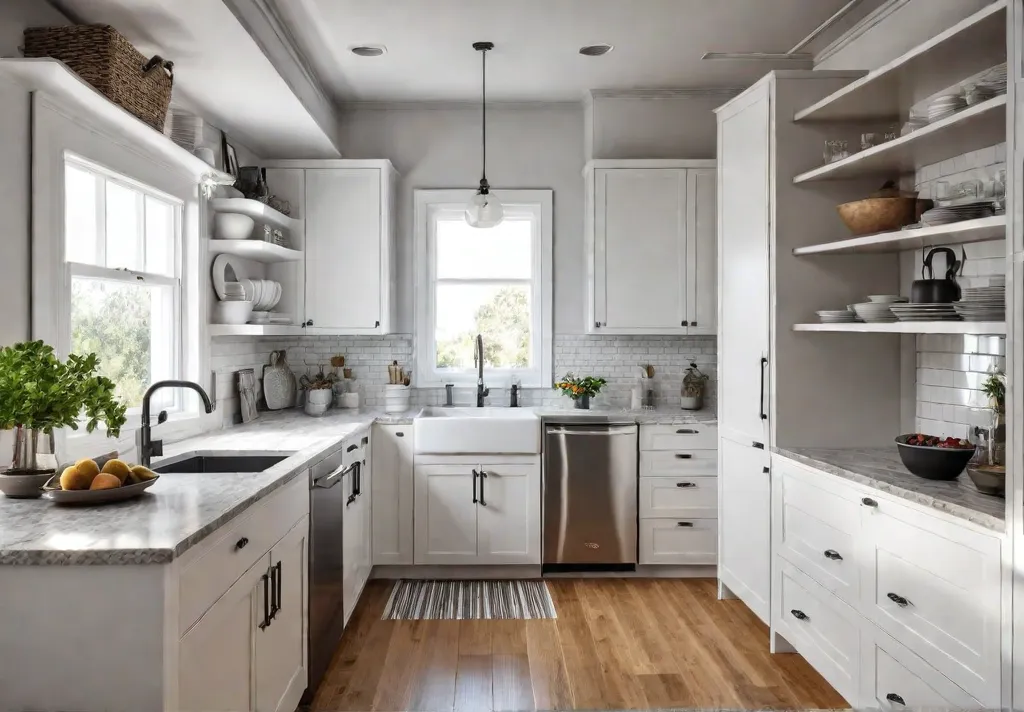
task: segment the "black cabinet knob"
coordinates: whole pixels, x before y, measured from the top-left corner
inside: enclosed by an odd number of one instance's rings
[[[249,541],[248,537],[242,537],[237,541],[235,547],[237,551],[244,548],[248,545]]]
[[[903,698],[899,695],[895,693],[889,693],[885,696],[887,700],[894,703],[905,706],[906,704]]]
[[[379,320],[375,322],[375,328],[379,328],[381,324],[381,323]]]
[[[692,488],[696,487],[696,484],[692,482],[680,482],[675,484],[677,488]]]
[[[404,432],[396,432],[396,437],[402,438],[406,436],[405,435]]]
[[[878,507],[878,502],[871,498],[866,497],[862,499],[862,504],[866,506],[873,507]]]
[[[824,552],[824,556],[829,559],[837,561],[843,560],[843,557],[839,553],[834,550],[829,549]]]
[[[803,621],[804,620],[808,620],[809,617],[804,612],[797,609],[794,609],[790,611],[792,615],[799,620]]]
[[[891,592],[886,595],[889,599],[901,607],[907,607],[909,604],[909,600],[904,597],[899,595]]]

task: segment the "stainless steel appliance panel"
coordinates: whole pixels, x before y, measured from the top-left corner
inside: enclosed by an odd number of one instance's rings
[[[637,535],[638,429],[636,425],[594,424],[546,424],[545,430],[543,469],[544,487],[544,564],[594,565],[635,564],[637,560]]]

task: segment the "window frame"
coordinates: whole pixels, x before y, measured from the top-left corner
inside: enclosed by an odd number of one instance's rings
[[[531,286],[531,369],[485,369],[484,378],[490,387],[504,387],[514,376],[520,379],[524,388],[549,388],[553,382],[553,253],[553,192],[549,190],[492,190],[508,213],[529,217],[533,223],[531,252],[532,272],[530,280],[514,278],[446,279],[440,281],[455,284],[511,284],[529,282]],[[471,189],[453,190],[414,190],[416,289],[415,343],[417,383],[418,387],[439,387],[447,383],[462,385],[476,384],[476,369],[436,369],[436,330],[437,256],[435,230],[436,217],[448,213],[462,213],[475,192]]]

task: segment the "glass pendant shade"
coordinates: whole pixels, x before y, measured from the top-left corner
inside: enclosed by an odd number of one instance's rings
[[[478,192],[467,206],[465,217],[466,221],[471,227],[480,228],[489,228],[497,226],[503,221],[504,215],[502,204],[493,194]]]

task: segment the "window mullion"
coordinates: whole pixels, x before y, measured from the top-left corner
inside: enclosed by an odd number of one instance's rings
[[[97,247],[96,264],[106,266],[107,241],[106,218],[106,187],[107,183],[105,179],[99,176],[93,175],[98,187],[95,193],[97,202],[96,211],[97,227],[96,225],[97,243]]]

